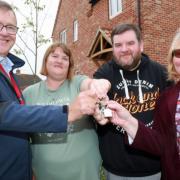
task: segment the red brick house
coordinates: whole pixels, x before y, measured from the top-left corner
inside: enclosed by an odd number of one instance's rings
[[[180,27],[180,0],[105,0],[60,0],[57,14],[52,35],[54,41],[61,41],[66,43],[71,48],[75,62],[75,69],[77,73],[82,73],[90,75],[94,72],[99,65],[111,58],[112,54],[110,35],[112,27],[119,23],[128,22],[137,24],[141,28],[144,41],[144,52],[148,54],[151,58],[156,60],[163,64],[166,64],[166,59],[168,48],[176,29]]]

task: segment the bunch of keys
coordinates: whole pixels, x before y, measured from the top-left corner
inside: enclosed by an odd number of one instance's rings
[[[105,117],[105,118],[112,117],[112,112],[108,107],[107,109],[107,105],[102,103],[104,102],[104,100],[103,102],[104,98],[100,98],[102,99],[99,99],[98,106],[99,104],[99,108],[101,115]]]

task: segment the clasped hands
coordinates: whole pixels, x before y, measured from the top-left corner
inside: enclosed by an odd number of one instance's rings
[[[102,119],[104,123],[107,122],[107,118],[104,117],[104,111],[106,107],[106,104],[105,104],[108,100],[107,95],[102,98],[103,97],[98,96],[95,92],[91,90],[86,90],[88,91],[82,91],[76,98],[69,106],[68,119],[69,122],[75,121],[79,119],[84,115],[93,115],[97,121],[98,122],[102,121]]]
[[[93,115],[96,120],[98,124],[104,125],[109,122],[111,122],[114,124],[123,125],[123,123],[127,120],[125,119],[131,118],[131,116],[129,112],[124,108],[120,105],[114,101],[109,101],[107,94],[111,86],[110,82],[104,79],[99,79],[101,80],[93,80],[90,86],[90,89],[85,91],[80,92],[80,93],[76,99],[69,105],[69,108],[68,121],[74,121],[80,118],[84,115]]]
[[[104,79],[89,79],[88,82],[88,89],[86,90],[81,91],[77,97],[75,99],[69,106],[68,120],[69,122],[74,121],[80,118],[84,115],[93,115],[97,112],[96,108],[99,107],[99,99],[101,99],[103,97],[107,97],[107,93],[109,90],[111,86],[110,82],[108,80]]]
[[[112,111],[114,110],[109,110],[111,109],[107,107],[108,105],[109,99],[107,95],[108,92],[111,86],[111,84],[108,80],[104,79],[94,79],[90,81],[89,89],[84,91],[81,91],[79,95],[76,98],[69,106],[68,120],[69,122],[74,121],[80,118],[84,115],[93,115],[96,120],[99,124],[103,125],[109,122],[110,118],[111,116],[112,118]]]

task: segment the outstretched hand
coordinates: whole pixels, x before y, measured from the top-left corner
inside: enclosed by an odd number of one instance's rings
[[[110,118],[110,122],[116,125],[118,125],[124,128],[129,135],[134,139],[135,136],[137,132],[138,128],[138,120],[133,117],[128,110],[121,105],[114,101],[109,101],[107,105],[112,111],[112,117]]]
[[[68,120],[70,122],[74,121],[80,118],[84,115],[93,115],[95,113],[96,103],[98,98],[97,97],[96,93],[89,90],[87,91],[83,91],[79,93],[79,94],[73,102],[69,105]]]
[[[90,90],[94,92],[95,92],[99,99],[100,98],[107,98],[108,100],[107,95],[107,94],[110,88],[111,88],[111,84],[108,80],[104,79],[92,79],[91,83],[90,84]]]
[[[128,119],[132,117],[129,111],[121,105],[120,104],[116,102],[111,100],[112,101],[109,101],[107,105],[109,109],[110,108],[112,111],[113,117],[111,118],[111,122],[116,125],[122,126],[126,125],[125,124],[128,120]]]

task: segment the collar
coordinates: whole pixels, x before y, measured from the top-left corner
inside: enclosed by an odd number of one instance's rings
[[[129,71],[133,71],[138,68],[141,62],[141,58],[136,65],[136,66],[131,69],[129,69]]]
[[[11,71],[14,64],[8,57],[4,57],[0,56],[0,63],[3,67],[7,74],[9,74],[10,70]]]

